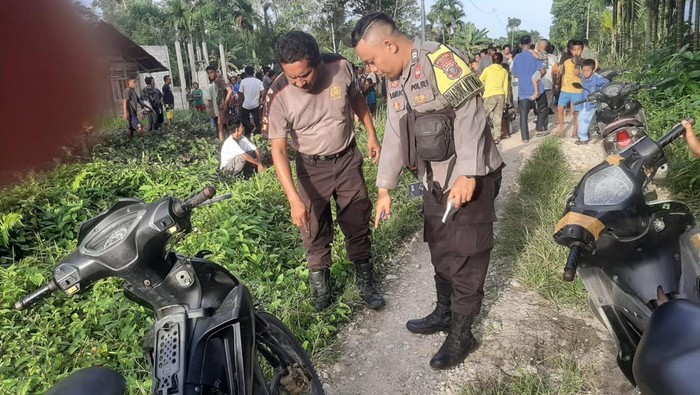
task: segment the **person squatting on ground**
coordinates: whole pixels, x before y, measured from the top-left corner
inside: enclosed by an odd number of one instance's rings
[[[127,88],[124,90],[122,103],[123,111],[122,118],[128,122],[129,131],[128,132],[128,136],[129,140],[133,138],[133,132],[136,131],[139,135],[144,136],[143,127],[138,118],[138,110],[137,105],[140,105],[143,109],[148,109],[152,112],[155,112],[150,106],[141,100],[135,90],[138,84],[137,78],[130,78],[127,83]]]
[[[284,71],[272,84],[265,100],[265,113],[263,117],[263,135],[271,140],[271,151],[276,172],[290,204],[293,223],[300,228],[310,270],[310,281],[315,294],[315,308],[322,311],[332,303],[332,296],[330,275],[333,226],[331,199],[335,199],[338,222],[345,236],[348,257],[354,263],[356,278],[363,300],[373,310],[385,305],[384,298],[374,289],[373,270],[370,249],[371,230],[369,225],[372,208],[362,169],[363,159],[354,139],[353,112],[358,115],[368,133],[368,153],[375,163],[379,160],[381,148],[364,98],[355,84],[352,66],[347,60],[336,54],[321,54],[316,40],[307,33],[294,31],[281,36],[276,45],[276,56]],[[287,152],[287,136],[296,152],[297,188],[294,183]]]
[[[409,320],[406,325],[411,332],[425,334],[448,330],[448,337],[429,363],[433,368],[446,369],[458,365],[477,345],[471,331],[472,322],[480,310],[484,294],[483,286],[493,245],[493,223],[496,219],[494,201],[499,191],[503,162],[491,137],[481,93],[483,87],[475,72],[471,72],[466,62],[448,47],[436,42],[412,41],[398,30],[393,20],[385,14],[376,12],[365,15],[357,22],[352,33],[352,43],[358,55],[374,73],[388,78],[389,99],[384,140],[384,150],[380,160],[376,183],[379,189],[376,207],[375,228],[383,219],[391,216],[391,199],[389,191],[397,187],[403,166],[416,167],[423,186],[424,239],[428,244],[434,269],[438,304],[426,318]],[[459,210],[450,215],[446,224],[441,221],[449,201]]]
[[[492,57],[493,63],[485,68],[479,77],[485,88],[483,95],[484,105],[487,115],[491,121],[492,125],[492,136],[496,144],[500,143],[501,136],[502,120],[509,89],[509,74],[503,64],[503,55],[500,53],[494,53]]]
[[[229,126],[230,130],[230,135],[224,142],[221,149],[220,171],[228,175],[235,176],[241,174],[245,179],[250,178],[256,171],[264,172],[266,168],[260,160],[261,156],[259,149],[244,135],[245,129],[241,121],[237,119],[230,122]]]
[[[561,77],[561,90],[558,101],[558,136],[564,136],[564,124],[565,110],[567,106],[571,109],[573,128],[572,137],[577,139],[578,131],[578,112],[574,105],[576,101],[581,100],[582,89],[574,87],[574,83],[581,84],[581,53],[583,49],[583,42],[574,39],[571,43],[571,57],[565,60],[559,70]]]
[[[594,72],[596,65],[595,59],[584,59],[582,62],[582,83],[583,91],[581,95],[581,99],[585,99],[592,94],[598,91],[601,87],[610,82],[609,80]],[[579,145],[587,144],[589,140],[588,130],[592,120],[596,112],[597,105],[594,103],[587,102],[576,106],[578,111],[578,139],[575,143]]]

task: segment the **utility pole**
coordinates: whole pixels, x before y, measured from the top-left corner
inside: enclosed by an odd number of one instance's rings
[[[586,38],[588,41],[589,37],[590,17],[590,15],[591,1],[589,0],[587,9],[587,13],[586,32]]]
[[[426,23],[425,4],[425,0],[421,0],[421,36],[422,42],[426,42]]]

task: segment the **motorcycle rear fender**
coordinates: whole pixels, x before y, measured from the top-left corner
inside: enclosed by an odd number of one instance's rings
[[[645,128],[645,125],[639,120],[635,118],[624,118],[615,121],[611,123],[606,126],[603,132],[603,136],[606,137],[613,131],[621,127],[628,126]]]

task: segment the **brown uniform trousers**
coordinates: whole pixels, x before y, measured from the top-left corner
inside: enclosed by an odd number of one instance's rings
[[[301,229],[304,246],[307,250],[307,259],[311,270],[325,269],[331,267],[331,245],[334,233],[331,207],[330,203],[331,197],[335,199],[337,211],[337,219],[346,240],[346,247],[349,259],[354,262],[370,258],[371,234],[369,224],[372,206],[368,193],[362,169],[363,158],[359,149],[353,143],[343,155],[335,159],[319,160],[309,156],[297,154],[296,161],[299,195],[309,210],[309,233]]]
[[[443,193],[439,188],[429,192],[425,191],[423,204],[424,224],[424,239],[428,243],[435,272],[434,278],[438,288],[451,288],[451,311],[468,316],[475,316],[479,313],[484,295],[483,285],[488,268],[491,251],[494,245],[493,224],[495,217],[494,199],[499,193],[501,181],[501,168],[485,176],[476,177],[477,183],[474,198],[449,217],[446,224],[442,224],[442,217],[447,206],[449,192]]]

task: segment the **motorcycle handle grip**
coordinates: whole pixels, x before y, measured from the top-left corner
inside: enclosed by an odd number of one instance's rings
[[[38,302],[44,299],[53,293],[58,288],[53,280],[38,289],[22,298],[15,303],[14,307],[17,311],[21,311],[27,308],[32,306]]]
[[[181,216],[190,211],[194,208],[198,206],[207,200],[215,196],[217,190],[212,186],[206,186],[204,189],[190,199],[187,199],[183,202],[176,202],[173,207],[173,211],[177,216]]]
[[[682,123],[678,123],[665,135],[658,140],[658,143],[662,148],[668,145],[674,141],[685,133],[685,129]],[[692,117],[690,117],[685,119],[691,126],[695,124],[695,119]]]
[[[575,277],[577,268],[578,260],[581,251],[581,247],[578,245],[574,245],[570,251],[562,277],[564,281],[569,282],[573,281]]]

